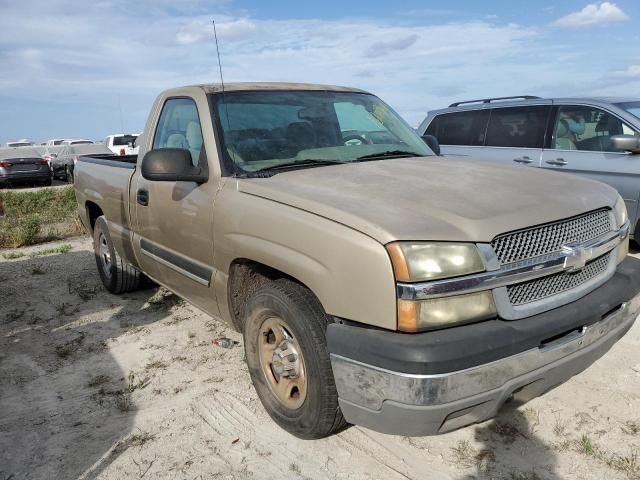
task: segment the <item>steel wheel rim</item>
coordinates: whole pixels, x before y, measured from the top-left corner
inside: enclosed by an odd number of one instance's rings
[[[303,356],[299,345],[295,337],[291,334],[291,330],[281,318],[275,317],[269,317],[262,324],[259,331],[258,346],[260,364],[270,390],[279,402],[287,408],[293,410],[300,408],[306,399],[307,387],[306,371]]]
[[[111,251],[108,245],[106,237],[103,233],[100,233],[98,241],[98,254],[103,267],[103,271],[107,277],[111,277],[111,269],[112,265],[111,258]]]

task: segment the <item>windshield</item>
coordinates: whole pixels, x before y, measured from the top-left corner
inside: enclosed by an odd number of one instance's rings
[[[630,102],[615,104],[629,113],[640,119],[640,101],[636,102]]]
[[[116,146],[127,146],[135,141],[137,137],[137,135],[133,135],[132,134],[128,135],[116,136],[113,139],[113,145]]]
[[[309,160],[325,160],[343,163],[364,159],[392,158],[399,156],[424,156],[433,154],[419,136],[389,107],[374,95],[346,92],[306,91],[256,91],[250,92],[233,92],[214,96],[214,120],[222,134],[219,135],[223,157],[235,172],[253,172],[296,162],[303,164]]]

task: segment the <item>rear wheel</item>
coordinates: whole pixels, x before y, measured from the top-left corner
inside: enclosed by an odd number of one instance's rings
[[[246,358],[252,380],[262,404],[275,422],[290,433],[302,439],[315,439],[325,437],[338,431],[346,425],[338,404],[338,397],[326,343],[326,327],[329,320],[321,305],[312,293],[301,285],[285,279],[281,279],[261,287],[248,302],[243,328]]]
[[[73,173],[70,168],[69,166],[65,166],[65,181],[68,183],[73,184],[74,178]]]
[[[95,220],[93,243],[96,263],[99,275],[103,284],[108,291],[115,294],[119,294],[134,290],[139,287],[141,279],[141,273],[119,255],[115,249],[109,233],[106,220],[104,216],[100,216]]]

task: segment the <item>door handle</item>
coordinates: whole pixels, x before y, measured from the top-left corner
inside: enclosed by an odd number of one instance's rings
[[[568,162],[562,158],[558,158],[555,160],[549,160],[545,162],[548,164],[558,166],[563,166],[568,164]]]
[[[523,164],[527,164],[532,163],[533,160],[528,156],[524,156],[520,158],[514,158],[513,161],[519,163]]]
[[[149,202],[149,195],[148,191],[141,189],[137,191],[137,200],[138,204],[145,206],[147,206]]]

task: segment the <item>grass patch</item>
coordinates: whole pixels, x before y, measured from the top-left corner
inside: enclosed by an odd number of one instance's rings
[[[140,447],[144,446],[146,443],[151,441],[155,439],[155,435],[149,433],[141,430],[140,433],[133,434],[129,439],[130,446]]]
[[[0,218],[0,248],[12,248],[35,244],[80,234],[84,232],[82,225],[78,218],[74,189],[70,186],[62,188],[41,189],[34,191],[4,191],[0,193],[0,205],[4,213]]]
[[[131,394],[127,392],[122,392],[116,396],[115,403],[117,409],[123,413],[128,412],[135,410],[135,405],[131,397]]]
[[[55,346],[55,352],[57,356],[61,359],[66,359],[78,350],[79,350],[84,340],[85,335],[82,332],[80,335],[74,338],[63,344]]]
[[[21,258],[26,256],[26,254],[19,252],[11,252],[7,253],[4,253],[3,252],[2,257],[7,260],[11,260]]]
[[[146,370],[160,369],[164,369],[168,368],[169,364],[166,362],[160,360],[156,360],[146,364],[145,369]]]
[[[496,420],[488,426],[489,430],[498,436],[502,439],[503,443],[507,444],[511,444],[515,441],[518,436],[522,435],[518,428],[514,425],[510,423],[506,422],[501,422]]]
[[[475,468],[479,471],[490,471],[496,459],[494,451],[489,449],[477,449],[471,446],[470,441],[459,441],[456,446],[451,448],[453,459],[455,464],[463,468]]]
[[[71,278],[67,280],[68,290],[70,294],[75,294],[79,296],[83,301],[88,301],[95,297],[100,288],[97,284],[91,284],[88,280],[81,278]]]
[[[623,432],[624,433],[630,435],[638,435],[640,432],[640,422],[636,421],[629,420],[625,422],[625,423],[621,428]]]
[[[2,256],[5,260],[12,260],[27,257],[33,258],[43,256],[58,254],[67,254],[72,250],[72,246],[69,244],[62,244],[62,245],[55,247],[48,248],[35,251],[28,254],[21,252],[13,252],[3,253]]]
[[[64,244],[59,246],[40,250],[33,252],[29,254],[30,257],[34,257],[50,255],[57,254],[67,254],[72,250],[72,246],[69,244]]]
[[[566,450],[572,450],[577,453],[590,457],[616,471],[622,473],[631,480],[640,480],[640,453],[635,446],[630,447],[629,453],[626,455],[608,451],[600,446],[587,435],[582,435],[578,440],[568,440],[562,443],[562,447]]]

